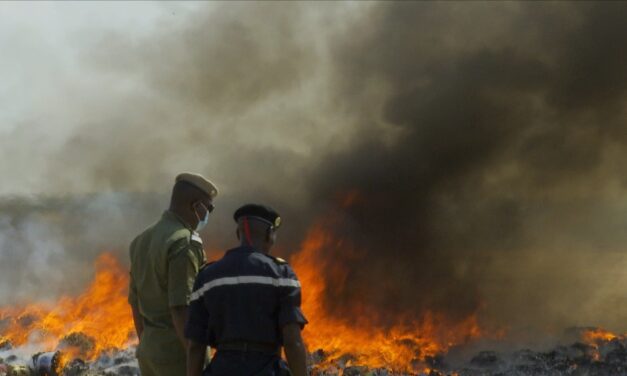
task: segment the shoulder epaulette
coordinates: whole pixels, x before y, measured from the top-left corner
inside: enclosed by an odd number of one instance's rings
[[[288,262],[282,258],[278,257],[276,257],[272,256],[273,260],[278,264],[287,264]]]
[[[260,253],[265,256],[269,258],[278,265],[283,265],[288,264],[288,263],[285,259],[271,255],[267,253]]]
[[[190,236],[190,240],[198,243],[202,245],[203,243],[202,239],[196,232],[192,231]]]

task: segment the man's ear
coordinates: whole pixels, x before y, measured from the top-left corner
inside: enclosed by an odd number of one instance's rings
[[[273,231],[272,227],[268,227],[267,231],[266,232],[266,241],[271,241],[272,231]]]
[[[196,201],[190,203],[190,207],[191,211],[197,215],[197,207],[199,203],[200,202]]]

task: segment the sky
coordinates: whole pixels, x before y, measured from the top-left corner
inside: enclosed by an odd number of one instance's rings
[[[239,204],[255,201],[273,205],[284,215],[279,253],[287,257],[297,251],[309,228],[319,223],[359,252],[323,249],[319,257],[334,260],[345,272],[341,277],[323,269],[320,275],[335,286],[326,304],[350,318],[351,302],[361,299],[393,317],[409,312],[419,316],[432,309],[454,318],[478,312],[484,322],[524,333],[561,330],[572,325],[599,325],[626,332],[626,236],[627,54],[623,46],[627,8],[624,3],[429,2],[169,3],[4,3],[0,4],[0,173],[6,177],[0,187],[0,257],[6,260],[0,282],[22,281],[21,289],[0,289],[0,301],[9,303],[39,296],[50,270],[82,270],[77,273],[56,273],[44,296],[79,291],[91,274],[88,265],[99,253],[109,249],[125,261],[127,243],[165,208],[174,176],[181,171],[197,171],[211,178],[221,189],[210,227],[202,234],[213,255],[233,244],[231,214]],[[347,195],[355,198],[349,206],[340,204]]]

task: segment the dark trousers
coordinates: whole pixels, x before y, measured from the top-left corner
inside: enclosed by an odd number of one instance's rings
[[[287,365],[278,354],[266,354],[259,352],[247,351],[249,352],[237,351],[218,351],[204,371],[202,376],[290,376],[291,374]]]

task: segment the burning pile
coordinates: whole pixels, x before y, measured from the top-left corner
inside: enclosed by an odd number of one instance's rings
[[[544,351],[537,351],[526,349],[509,352],[482,351],[460,364],[450,365],[445,354],[435,358],[430,369],[411,372],[395,372],[388,369],[351,364],[346,356],[335,360],[331,366],[320,360],[316,353],[312,354],[314,365],[314,375],[336,375],[347,376],[366,375],[370,376],[413,375],[445,376],[503,376],[507,375],[526,376],[551,376],[574,375],[606,376],[627,375],[627,335],[619,335],[597,328],[574,328],[567,331],[567,335],[572,340],[567,344],[560,344]],[[320,365],[325,365],[326,370],[319,370]]]
[[[455,375],[459,376],[492,375],[610,375],[627,374],[627,337],[599,329],[589,328],[571,330],[577,340],[543,352],[524,350],[508,353],[482,351],[463,364],[449,365],[447,351],[486,336],[479,327],[475,314],[455,323],[434,312],[425,312],[419,315],[393,318],[394,325],[383,326],[375,319],[377,312],[371,312],[369,307],[354,302],[353,317],[339,317],[325,307],[325,292],[330,287],[319,275],[319,268],[332,268],[331,261],[318,258],[321,248],[345,249],[350,246],[317,226],[310,231],[300,252],[291,259],[303,285],[303,308],[310,321],[304,332],[309,349],[313,375]],[[34,304],[0,309],[0,375],[70,375],[74,376],[119,375],[140,375],[134,356],[134,345],[136,341],[130,310],[126,301],[128,280],[126,271],[112,255],[106,253],[97,258],[95,278],[85,292],[77,297],[63,297],[51,307],[44,304]]]
[[[308,235],[300,252],[292,258],[292,263],[303,285],[303,308],[310,322],[305,328],[304,336],[316,362],[315,371],[321,374],[332,374],[340,368],[355,367],[377,368],[397,372],[413,373],[428,372],[437,356],[443,354],[452,346],[464,343],[482,335],[475,314],[459,322],[452,322],[443,316],[433,312],[425,312],[418,316],[408,313],[402,317],[395,317],[393,326],[382,327],[373,319],[378,313],[365,306],[359,306],[359,302],[349,302],[354,315],[350,317],[336,317],[324,306],[326,289],[330,288],[320,276],[319,269],[333,270],[333,260],[324,260],[318,256],[320,248],[331,247],[344,253],[349,245],[344,241],[335,239],[321,227],[315,227]]]
[[[39,368],[38,364],[56,374],[67,366],[77,367],[73,359],[103,362],[105,356],[119,352],[135,343],[134,327],[127,303],[127,290],[128,282],[127,273],[114,256],[105,252],[96,261],[96,276],[85,292],[77,297],[62,297],[54,305],[49,305],[36,303],[0,309],[0,352],[11,353],[5,360],[9,362],[25,362],[17,354],[27,351],[48,353],[36,354],[29,362],[32,368]]]
[[[576,339],[565,345],[558,345],[546,351],[519,350],[511,353],[499,353],[492,351],[484,351],[480,353],[471,360],[469,365],[455,370],[455,374],[462,376],[489,375],[537,375],[541,376],[564,375],[591,375],[604,376],[627,375],[627,336],[614,334],[605,330],[596,328],[572,328],[567,331],[567,336]]]

